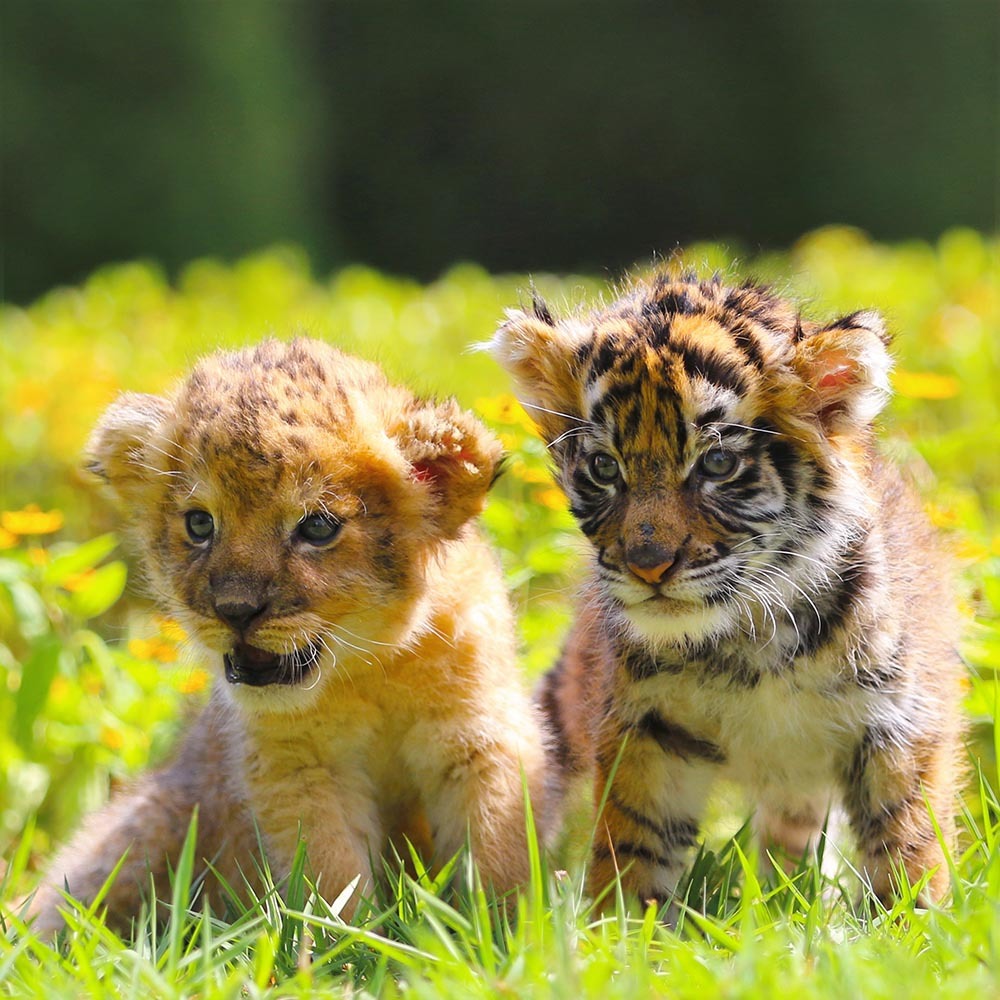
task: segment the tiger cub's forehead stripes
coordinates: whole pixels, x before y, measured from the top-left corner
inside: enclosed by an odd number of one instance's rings
[[[592,424],[611,429],[614,448],[623,456],[648,454],[668,446],[674,460],[683,463],[688,449],[689,431],[731,418],[739,407],[745,413],[754,402],[764,369],[781,362],[800,327],[797,315],[786,305],[751,285],[730,291],[715,283],[673,283],[663,280],[642,287],[595,318],[591,336],[579,349],[575,358],[585,390],[586,415]]]

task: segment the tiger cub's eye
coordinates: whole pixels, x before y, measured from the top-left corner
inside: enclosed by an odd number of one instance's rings
[[[210,539],[214,532],[214,520],[211,514],[203,510],[190,510],[185,515],[185,525],[189,537],[193,542],[200,544]]]
[[[739,462],[738,456],[733,452],[720,448],[712,448],[701,456],[699,463],[699,471],[707,478],[719,480],[727,478],[733,474]]]
[[[589,470],[591,475],[596,482],[607,484],[613,483],[619,478],[620,470],[618,461],[609,454],[599,452],[592,455],[589,460]]]
[[[299,522],[296,529],[298,536],[310,544],[319,546],[332,542],[338,535],[342,526],[341,522],[331,515],[324,513],[309,514]]]

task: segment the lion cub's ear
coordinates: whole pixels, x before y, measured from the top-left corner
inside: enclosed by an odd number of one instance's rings
[[[794,366],[811,392],[805,403],[811,406],[828,434],[851,433],[867,427],[882,409],[890,396],[889,373],[893,365],[887,349],[889,339],[883,320],[875,311],[863,311],[846,316],[816,331],[802,340],[797,347]]]
[[[127,392],[120,395],[106,410],[92,433],[86,448],[87,468],[105,481],[118,501],[126,501],[135,497],[151,476],[149,444],[169,412],[168,400],[156,396]]]
[[[546,440],[553,441],[570,427],[579,425],[582,417],[582,390],[577,353],[592,337],[591,330],[576,320],[554,321],[549,309],[541,300],[536,298],[531,312],[512,309],[506,311],[506,319],[487,346],[491,354],[511,374],[518,397]]]
[[[501,443],[477,419],[451,399],[441,403],[417,402],[402,417],[402,423],[391,431],[405,459],[410,463],[412,479],[427,491],[430,507],[430,516],[443,537],[454,537],[465,523],[483,510],[487,493],[498,473],[503,454]]]

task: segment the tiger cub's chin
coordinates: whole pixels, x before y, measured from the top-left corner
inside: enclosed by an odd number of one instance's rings
[[[732,621],[733,615],[729,609],[668,597],[656,597],[623,608],[623,614],[630,626],[636,641],[645,642],[652,647],[658,647],[664,644],[694,644],[709,640],[725,631]]]
[[[874,446],[872,422],[889,396],[887,337],[878,315],[860,311],[826,323],[811,322],[765,287],[735,286],[662,272],[636,281],[608,307],[558,320],[539,299],[530,311],[510,311],[491,344],[547,442],[578,525],[594,549],[593,566],[562,658],[543,681],[539,699],[557,736],[553,756],[564,777],[588,774],[603,806],[590,871],[591,887],[601,892],[617,872],[640,898],[667,898],[677,887],[713,781],[723,776],[744,784],[757,799],[757,822],[767,847],[794,855],[815,844],[833,802],[845,811],[858,843],[862,875],[879,897],[890,897],[899,866],[912,882],[929,874],[923,895],[937,899],[947,888],[947,870],[928,804],[948,844],[954,836],[954,794],[960,775],[962,672],[945,566],[919,504]]]

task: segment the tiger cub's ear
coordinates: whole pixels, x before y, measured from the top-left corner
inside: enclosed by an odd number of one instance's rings
[[[503,455],[502,444],[471,413],[461,408],[452,398],[441,403],[417,401],[390,430],[410,468],[410,476],[424,493],[427,504],[427,516],[443,538],[453,538],[465,523],[480,513],[485,505],[486,495],[498,474]]]
[[[148,453],[154,436],[169,412],[169,402],[162,397],[125,391],[103,413],[86,446],[87,469],[104,480],[117,500],[127,502],[136,497],[155,472],[154,463]]]
[[[580,363],[577,358],[578,350],[591,339],[591,331],[576,320],[554,322],[546,305],[536,298],[532,313],[513,309],[505,311],[506,319],[487,346],[493,356],[511,375],[519,398],[545,438],[550,442],[581,421],[583,412],[581,382],[579,376]]]
[[[817,330],[799,342],[794,362],[795,368],[810,391],[806,398],[806,405],[811,406],[828,434],[850,433],[867,427],[886,404],[890,395],[889,373],[893,364],[887,349],[889,338],[882,318],[872,310],[851,314]]]

